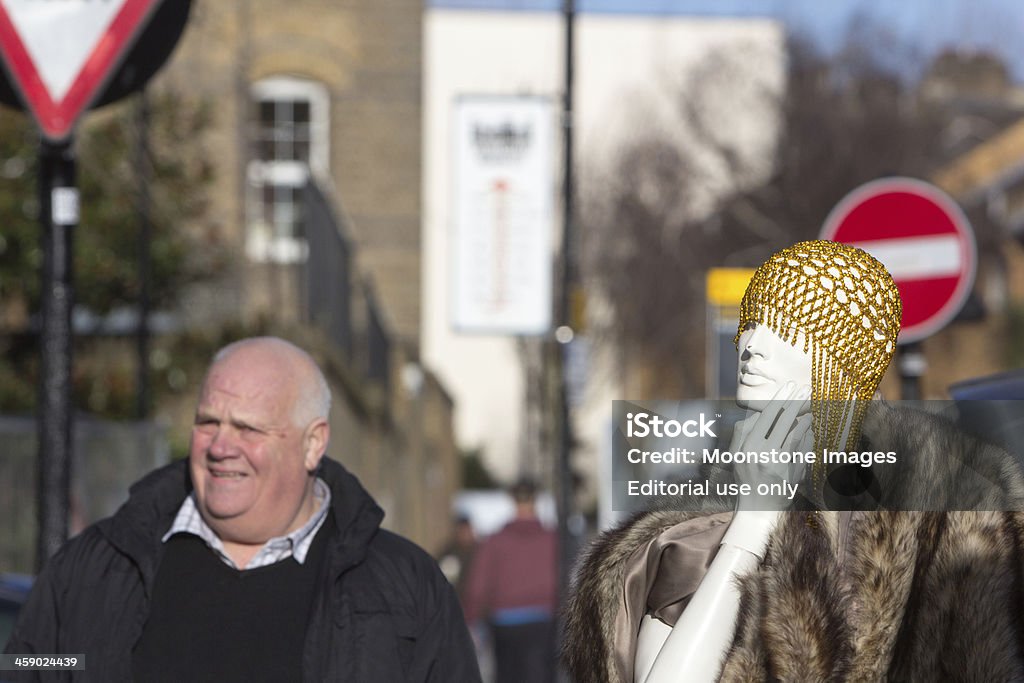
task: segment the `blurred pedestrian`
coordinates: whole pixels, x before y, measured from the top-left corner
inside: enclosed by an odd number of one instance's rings
[[[522,479],[509,490],[515,503],[515,518],[481,544],[471,567],[465,609],[467,621],[473,628],[485,622],[493,635],[497,683],[548,683],[554,680],[556,665],[557,545],[557,534],[542,526],[536,512],[536,485],[532,480]]]
[[[216,354],[202,386],[192,431],[189,458],[158,469],[131,488],[130,498],[115,515],[92,526],[67,543],[43,568],[5,650],[9,654],[84,653],[88,680],[223,681],[341,680],[362,681],[479,681],[473,648],[453,591],[431,557],[411,543],[379,527],[384,514],[358,481],[337,462],[324,456],[329,440],[330,390],[322,373],[308,353],[282,339],[256,338],[233,343]]]
[[[452,536],[449,541],[438,555],[438,563],[445,576],[454,587],[461,603],[465,605],[466,588],[471,565],[478,546],[478,542],[470,518],[462,513],[455,517]]]

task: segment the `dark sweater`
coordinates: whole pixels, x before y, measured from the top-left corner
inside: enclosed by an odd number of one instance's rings
[[[329,515],[313,542],[303,564],[291,558],[264,567],[243,571],[227,566],[198,536],[180,533],[169,539],[156,578],[149,617],[132,657],[133,677],[138,681],[300,681],[303,646],[313,596],[324,553],[325,540],[333,531],[333,521]]]

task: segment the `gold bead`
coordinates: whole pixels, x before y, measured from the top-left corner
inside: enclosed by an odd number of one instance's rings
[[[894,354],[902,312],[898,290],[890,274],[878,260],[859,248],[830,241],[814,240],[799,243],[775,253],[758,268],[747,288],[741,303],[739,327],[734,341],[738,347],[740,334],[753,324],[766,325],[791,345],[796,341],[796,329],[805,333],[804,352],[812,352],[812,409],[815,450],[819,452],[826,448],[838,450],[844,424],[850,418],[851,424],[845,450],[855,448],[867,406]],[[812,469],[812,483],[817,496],[822,490],[823,466],[819,461]]]

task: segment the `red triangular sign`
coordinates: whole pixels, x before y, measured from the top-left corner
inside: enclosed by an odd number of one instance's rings
[[[80,116],[101,93],[106,82],[120,64],[137,34],[160,0],[107,0],[100,2],[81,0],[42,1],[38,0],[0,0],[0,54],[12,82],[18,89],[25,104],[35,118],[44,136],[55,141],[66,139]]]

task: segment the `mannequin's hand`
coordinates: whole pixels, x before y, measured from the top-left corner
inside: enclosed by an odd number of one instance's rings
[[[810,398],[810,389],[807,385],[799,386],[792,382],[786,382],[760,412],[751,412],[736,424],[730,448],[731,452],[769,452],[773,450],[780,452],[808,451],[813,450],[812,416],[809,412]],[[758,484],[787,481],[793,484],[803,479],[805,465],[801,463],[745,463],[735,465],[736,483],[747,484],[756,491]],[[751,507],[757,510],[760,506],[755,496],[750,499],[744,496],[739,500],[740,508]]]

